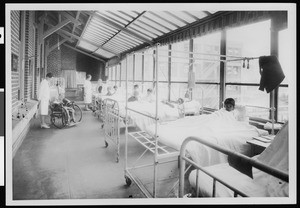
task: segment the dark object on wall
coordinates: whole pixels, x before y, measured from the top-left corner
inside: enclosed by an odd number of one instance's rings
[[[18,71],[18,56],[16,54],[12,53],[11,58],[11,70],[14,71]]]
[[[264,91],[265,88],[268,94],[270,92],[274,89],[279,86],[279,85],[283,80],[285,77],[280,64],[276,56],[262,56],[260,57],[259,58],[259,66],[261,77],[259,90]]]

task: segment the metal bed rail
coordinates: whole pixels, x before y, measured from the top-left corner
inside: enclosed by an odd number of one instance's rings
[[[150,198],[151,197],[156,198],[158,195],[158,181],[159,183],[158,166],[160,163],[166,163],[161,160],[167,160],[171,158],[170,160],[178,162],[179,150],[167,150],[167,147],[159,143],[157,134],[158,114],[158,79],[157,81],[158,73],[158,45],[157,43],[155,50],[156,53],[153,55],[155,71],[155,79],[154,85],[155,83],[156,102],[155,103],[156,107],[155,116],[151,116],[135,110],[128,108],[127,97],[127,92],[126,95],[126,119],[128,115],[127,111],[129,110],[139,114],[155,120],[155,131],[154,136],[151,136],[145,132],[132,133],[128,133],[128,127],[126,122],[125,136],[126,141],[125,150],[125,178],[127,185],[131,185],[131,180],[135,182],[135,183],[146,197]],[[136,162],[144,156],[146,152],[150,151],[153,156],[153,161],[151,166],[153,173],[153,179],[151,183],[152,185],[152,191],[148,190],[142,180],[137,177],[132,170],[142,166],[137,167],[135,164],[133,167],[129,167],[127,155],[128,155],[128,136],[132,137],[142,145],[146,149],[139,158],[138,158]],[[128,67],[128,54],[126,57],[126,92],[128,88],[128,79],[127,75]],[[174,185],[169,193],[173,190],[175,186]],[[176,176],[177,182],[178,184],[178,176]],[[172,160],[174,157],[177,159],[175,160]],[[162,154],[158,153],[162,152]]]
[[[120,127],[121,119],[119,113],[119,106],[117,101],[107,98],[103,100],[103,111],[104,121],[103,119],[104,124],[103,126],[105,138],[105,146],[108,147],[107,139],[111,140],[116,146],[117,147],[117,151],[116,162],[119,162],[120,150]]]
[[[288,173],[282,171],[266,165],[258,161],[237,152],[232,152],[231,150],[227,149],[198,137],[187,137],[182,144],[180,152],[180,156],[179,189],[179,197],[184,197],[184,179],[186,162],[187,162],[194,166],[197,170],[197,177],[198,174],[199,169],[208,175],[213,178],[213,197],[215,197],[216,189],[216,181],[224,185],[233,191],[236,198],[238,194],[239,195],[245,197],[247,196],[247,194],[239,190],[231,185],[221,178],[217,176],[213,173],[200,166],[185,155],[186,151],[187,144],[192,141],[194,141],[202,144],[212,148],[225,154],[231,156],[241,159],[246,164],[256,168],[282,180],[286,182],[290,181]],[[196,186],[197,188],[199,183],[198,178],[196,178]],[[198,197],[198,188],[197,189],[197,195]]]

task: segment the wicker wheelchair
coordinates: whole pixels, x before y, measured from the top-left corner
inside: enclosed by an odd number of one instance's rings
[[[54,102],[50,104],[50,112],[51,110],[50,117],[51,123],[57,128],[61,129],[68,125],[72,125],[69,123],[73,121],[73,124],[77,124],[77,123],[81,122],[82,116],[82,111],[80,107],[73,101],[67,100],[69,99],[64,98],[61,102]]]

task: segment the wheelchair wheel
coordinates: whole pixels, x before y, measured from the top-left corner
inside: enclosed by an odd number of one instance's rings
[[[75,109],[74,118],[75,122],[80,122],[82,118],[82,111],[80,107],[76,104],[74,104],[73,107],[74,111]]]
[[[55,127],[60,129],[65,127],[68,121],[68,112],[65,110],[67,109],[61,108],[61,111],[57,112],[52,112],[51,117],[51,122]]]

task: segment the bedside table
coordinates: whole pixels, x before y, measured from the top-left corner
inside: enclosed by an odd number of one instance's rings
[[[251,145],[251,156],[254,156],[259,154],[263,151],[270,145],[273,140],[267,139],[262,136],[263,137],[253,137],[253,139],[247,141],[247,143]]]

